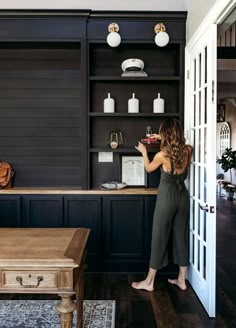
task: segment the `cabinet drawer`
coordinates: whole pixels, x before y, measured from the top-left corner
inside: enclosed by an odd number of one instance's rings
[[[57,271],[20,271],[15,270],[17,271],[2,271],[2,288],[9,288],[16,289],[20,288],[25,289],[36,289],[53,288],[57,288],[58,282],[57,275]]]

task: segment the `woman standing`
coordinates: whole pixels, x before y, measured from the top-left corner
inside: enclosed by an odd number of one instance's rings
[[[177,279],[168,279],[169,283],[177,285],[182,291],[187,289],[185,280],[189,259],[189,195],[184,182],[187,176],[189,163],[192,153],[192,147],[185,144],[185,140],[182,127],[177,119],[165,119],[160,126],[159,134],[151,135],[161,140],[160,151],[154,157],[151,162],[149,159],[146,146],[140,143],[135,148],[140,151],[144,159],[144,165],[147,172],[149,173],[154,171],[160,167],[161,171],[160,183],[158,189],[157,203],[155,208],[153,220],[152,237],[149,271],[145,280],[138,282],[133,282],[132,287],[136,289],[143,289],[149,291],[154,291],[154,282],[157,271],[163,267],[168,265],[168,242],[171,230],[173,229],[173,255],[174,263],[179,265],[179,274]]]

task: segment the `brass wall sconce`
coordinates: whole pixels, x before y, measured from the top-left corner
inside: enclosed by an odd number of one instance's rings
[[[156,34],[155,38],[155,42],[157,46],[162,47],[166,46],[169,42],[169,35],[167,34],[165,25],[163,23],[159,23],[155,25],[154,30]]]
[[[111,23],[108,27],[109,34],[108,34],[107,38],[107,42],[109,46],[114,47],[118,47],[121,42],[121,37],[119,33],[119,25],[115,23]]]

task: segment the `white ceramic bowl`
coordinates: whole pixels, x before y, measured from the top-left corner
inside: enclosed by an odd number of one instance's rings
[[[123,182],[119,182],[112,181],[104,183],[101,185],[102,189],[108,189],[112,190],[121,189],[125,188],[127,185],[127,184]]]

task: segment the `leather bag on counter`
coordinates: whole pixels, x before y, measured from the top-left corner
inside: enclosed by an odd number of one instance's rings
[[[12,182],[14,174],[14,172],[13,168],[11,164],[7,162],[0,162],[0,189],[3,188],[7,189],[12,187]]]

